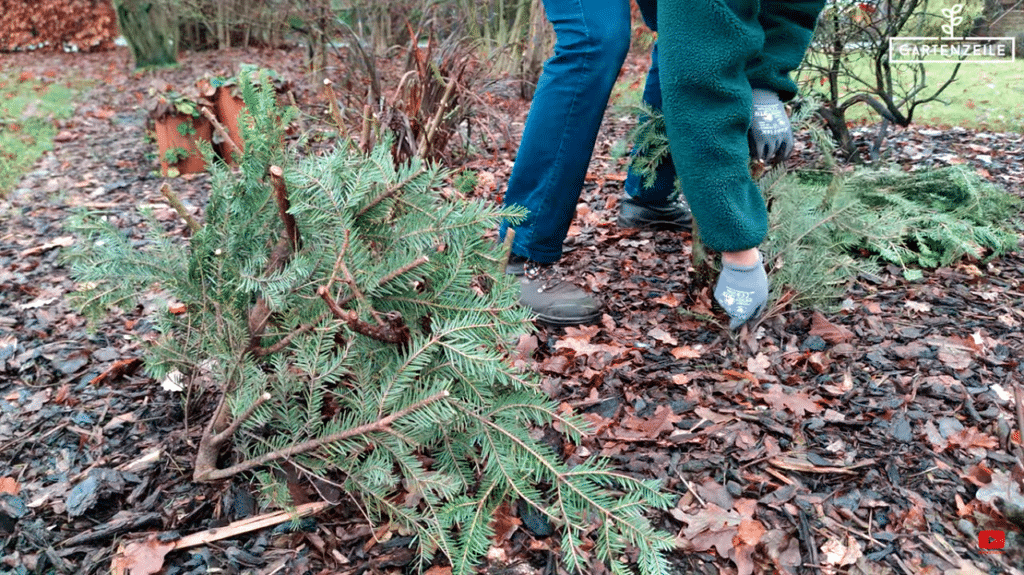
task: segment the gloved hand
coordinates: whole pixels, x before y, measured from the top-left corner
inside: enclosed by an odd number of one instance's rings
[[[757,264],[749,266],[738,266],[722,261],[722,271],[718,279],[714,293],[715,298],[731,317],[730,330],[737,330],[750,319],[761,313],[766,305],[769,291],[768,282],[762,259],[759,252]]]
[[[791,125],[783,103],[775,92],[761,89],[753,89],[753,101],[751,125],[749,136],[752,157],[770,163],[784,160],[792,152],[794,143]]]

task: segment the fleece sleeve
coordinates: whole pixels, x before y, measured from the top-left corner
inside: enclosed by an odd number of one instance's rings
[[[750,177],[747,133],[750,123],[752,101],[751,88],[745,72],[747,62],[757,56],[763,46],[764,34],[758,21],[756,1],[730,0],[660,0],[658,7],[660,77],[667,134],[681,187],[699,227],[702,241],[710,248],[720,251],[739,251],[759,245],[767,233],[767,212],[761,193]]]
[[[797,87],[788,74],[799,66],[811,41],[817,18],[824,6],[824,0],[762,0],[759,18],[765,37],[762,52],[748,64],[747,75],[753,87],[775,91],[783,101],[788,101],[796,95]]]
[[[813,6],[782,13],[775,20],[760,13],[758,0],[660,0],[658,7],[660,77],[666,126],[672,155],[680,182],[700,230],[702,241],[716,251],[739,251],[760,245],[767,233],[768,220],[766,207],[760,191],[750,177],[747,133],[750,126],[753,81],[768,89],[779,88],[782,96],[792,97],[795,88],[788,79],[787,67],[800,61],[816,16]],[[780,27],[790,30],[806,30],[795,35],[800,44],[776,49],[769,54],[764,53],[768,36],[780,42],[795,36],[781,31]],[[787,4],[801,6],[809,0],[777,1],[764,3],[769,10],[781,10],[776,5]],[[759,70],[759,75],[755,81],[748,74]],[[800,15],[799,23],[789,22],[795,15]],[[775,26],[766,32],[765,22]]]

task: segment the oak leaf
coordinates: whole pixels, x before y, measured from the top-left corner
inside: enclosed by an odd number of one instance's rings
[[[614,357],[624,354],[628,349],[623,346],[608,344],[596,344],[591,342],[592,338],[598,334],[601,326],[584,326],[579,328],[567,327],[565,336],[555,343],[555,349],[570,349],[578,356],[585,356],[606,353]]]
[[[952,435],[947,438],[951,447],[961,447],[965,449],[978,448],[991,449],[998,446],[998,440],[994,437],[984,433],[972,427],[968,427]]]
[[[754,392],[754,396],[764,400],[776,411],[788,410],[798,417],[803,417],[806,413],[815,414],[821,412],[824,408],[818,403],[822,398],[798,391],[788,391],[782,386],[777,384],[771,386],[767,393]]]

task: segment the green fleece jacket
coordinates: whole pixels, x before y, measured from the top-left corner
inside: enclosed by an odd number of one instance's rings
[[[683,191],[699,226],[702,242],[717,251],[739,251],[760,245],[767,233],[768,219],[764,199],[749,173],[749,148],[747,138],[751,117],[752,87],[776,91],[784,101],[796,95],[796,85],[788,74],[800,64],[809,43],[817,17],[825,0],[664,0],[658,3],[658,45],[663,108],[672,156]]]

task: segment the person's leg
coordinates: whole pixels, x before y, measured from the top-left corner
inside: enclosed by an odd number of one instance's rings
[[[554,55],[546,62],[535,93],[504,200],[506,205],[524,206],[529,212],[525,220],[517,225],[512,247],[513,254],[544,264],[557,261],[562,253],[562,245],[574,215],[596,139],[612,89],[628,50],[630,29],[629,0],[544,0],[545,13],[555,28],[557,41]],[[503,238],[507,228],[506,224],[500,231]]]
[[[561,257],[563,244],[575,212],[597,136],[612,88],[628,50],[630,29],[629,0],[544,0],[545,13],[556,31],[555,53],[545,64],[536,90],[505,196],[505,204],[525,207],[529,212],[524,221],[516,226],[507,272],[520,277],[520,304],[533,310],[541,322],[557,325],[575,325],[596,321],[601,315],[601,304],[587,292],[558,276],[559,271],[551,265]],[[509,228],[506,222],[500,230],[503,239]]]
[[[655,178],[653,186],[644,186],[644,177],[633,166],[629,169],[624,186],[626,196],[621,204],[618,225],[622,227],[632,228],[639,227],[672,230],[689,230],[692,226],[692,218],[686,205],[677,196],[675,187],[676,173],[670,154],[655,169]],[[654,110],[660,111],[662,107],[662,99],[659,72],[658,47],[656,42],[651,51],[651,64],[646,79],[642,100],[645,105]],[[657,0],[638,0],[638,4],[645,23],[653,32],[657,32]],[[642,123],[647,120],[647,115],[641,114],[638,118],[638,122]],[[631,154],[636,155],[638,151],[635,146]]]
[[[758,0],[661,0],[658,5],[660,73],[664,110],[671,151],[684,193],[700,227],[701,239],[709,248],[723,252],[747,250],[760,244],[767,233],[767,211],[760,191],[750,177],[747,133],[750,127],[752,104],[751,86],[746,74],[748,62],[754,61],[764,46],[764,33],[758,19]]]

